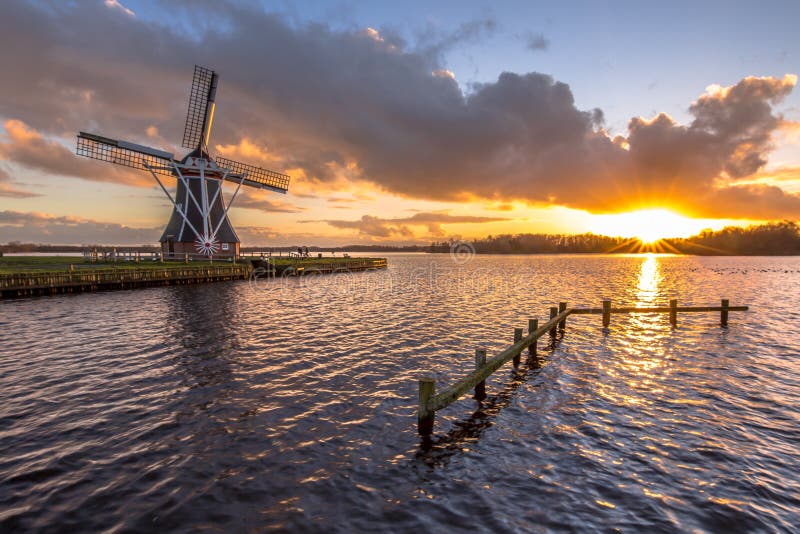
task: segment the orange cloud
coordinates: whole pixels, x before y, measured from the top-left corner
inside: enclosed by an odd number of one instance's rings
[[[328,220],[322,221],[336,228],[356,230],[361,235],[382,238],[413,238],[417,237],[412,228],[421,226],[426,228],[429,236],[441,237],[446,235],[441,225],[447,224],[484,223],[497,222],[511,220],[507,218],[458,215],[453,215],[443,212],[420,212],[408,217],[386,219],[366,214],[357,220]],[[299,221],[303,222],[320,222],[318,221]]]
[[[7,138],[0,142],[0,159],[8,160],[22,166],[62,176],[78,177],[89,180],[130,185],[140,187],[153,187],[152,178],[145,173],[105,163],[79,158],[58,141],[46,139],[38,132],[20,120],[12,119],[3,123]]]

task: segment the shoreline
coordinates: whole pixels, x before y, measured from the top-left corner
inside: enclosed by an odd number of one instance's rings
[[[52,295],[123,289],[133,289],[157,286],[194,284],[247,279],[254,275],[271,278],[304,276],[385,269],[389,266],[386,258],[275,258],[261,266],[255,268],[250,260],[232,261],[195,261],[191,262],[125,261],[99,263],[86,261],[75,261],[76,257],[62,256],[0,256],[0,300]]]

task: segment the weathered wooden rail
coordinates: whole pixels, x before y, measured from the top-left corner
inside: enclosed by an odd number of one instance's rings
[[[435,413],[451,404],[474,388],[474,398],[481,400],[485,398],[485,380],[511,359],[516,367],[520,363],[521,353],[527,348],[533,358],[537,356],[537,340],[545,334],[556,335],[558,330],[565,328],[567,318],[571,315],[602,315],[603,328],[608,328],[612,314],[623,314],[638,313],[649,314],[668,313],[670,325],[677,326],[677,313],[710,312],[720,312],[720,326],[727,327],[729,312],[747,311],[749,306],[730,306],[728,299],[722,299],[720,306],[677,306],[677,300],[672,299],[667,307],[612,307],[610,300],[603,300],[601,308],[567,308],[566,302],[561,302],[558,307],[550,307],[550,318],[543,326],[538,326],[538,319],[530,319],[528,323],[528,334],[523,336],[523,328],[515,328],[514,333],[514,343],[495,356],[487,359],[485,349],[476,349],[475,361],[476,369],[458,381],[437,394],[434,377],[427,376],[419,379],[418,431],[420,435],[428,435],[432,433],[435,420]]]
[[[386,258],[352,258],[345,261],[320,262],[291,264],[275,264],[273,268],[276,276],[309,276],[323,274],[328,274],[352,272],[358,272],[381,269],[385,269],[389,266]]]
[[[123,269],[94,269],[84,271],[30,272],[6,274],[0,274],[0,295],[4,298],[17,298],[21,297],[113,289],[122,289],[163,285],[185,284],[244,279],[249,276],[251,269],[249,265],[241,264],[193,266],[165,268]]]

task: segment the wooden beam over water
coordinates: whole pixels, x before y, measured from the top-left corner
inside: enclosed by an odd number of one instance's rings
[[[476,366],[475,370],[435,395],[435,380],[429,376],[419,380],[419,399],[418,430],[421,435],[428,435],[433,432],[435,412],[448,406],[471,390],[475,389],[475,398],[480,400],[485,397],[485,380],[509,360],[513,360],[515,366],[519,364],[521,352],[528,348],[532,356],[536,357],[536,347],[537,339],[549,332],[552,336],[569,315],[602,315],[604,329],[610,325],[610,316],[615,313],[629,314],[634,313],[670,313],[670,323],[676,325],[676,313],[720,312],[720,325],[726,328],[728,323],[728,313],[732,311],[747,311],[749,306],[730,306],[728,299],[723,299],[720,306],[677,306],[677,300],[670,301],[670,306],[652,307],[622,307],[612,308],[610,300],[604,300],[602,308],[566,308],[566,303],[560,303],[560,312],[558,307],[550,307],[550,319],[539,328],[537,319],[529,319],[528,335],[523,337],[521,327],[514,330],[514,343],[492,358],[487,359],[485,349],[476,350]]]

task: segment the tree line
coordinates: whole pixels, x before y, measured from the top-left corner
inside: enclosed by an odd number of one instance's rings
[[[667,239],[647,245],[634,239],[599,235],[588,233],[575,235],[557,234],[505,234],[467,241],[476,253],[513,254],[666,252],[701,255],[800,255],[800,228],[796,222],[786,220],[747,227],[727,227],[719,231],[705,230],[695,236],[679,239]],[[308,247],[309,251],[390,252],[420,252],[447,253],[464,242],[452,239],[432,243],[428,246],[420,245],[397,246],[376,244],[339,247]],[[12,253],[39,252],[79,252],[85,249],[111,250],[111,246],[87,245],[48,245],[17,242],[0,245],[0,252]],[[295,247],[242,247],[242,251],[288,251]],[[158,246],[147,245],[121,247],[127,250],[150,252],[161,250]]]
[[[474,249],[475,253],[504,254],[592,253],[669,252],[673,253],[703,255],[800,255],[800,228],[796,222],[786,220],[747,227],[727,227],[719,231],[705,230],[691,238],[667,239],[650,244],[644,244],[636,239],[604,236],[588,233],[576,235],[554,234],[506,234],[465,241]],[[465,242],[451,239],[432,243],[428,248],[429,252],[440,253],[449,252]]]

